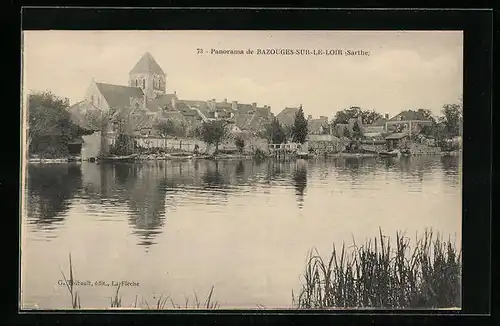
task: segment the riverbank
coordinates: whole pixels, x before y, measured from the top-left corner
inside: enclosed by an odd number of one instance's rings
[[[182,160],[204,159],[211,160],[249,160],[254,158],[254,155],[250,154],[220,154],[216,155],[198,154],[192,154],[184,152],[178,152],[180,153],[156,154],[141,154],[126,161],[141,161]],[[380,157],[380,155],[376,153],[349,153],[341,152],[339,153],[332,153],[312,155],[311,158],[329,157],[330,158],[371,158]],[[36,164],[57,164],[75,162],[82,162],[81,158],[69,157],[71,158],[49,158],[45,159],[37,158],[29,158],[27,163]],[[420,152],[412,153],[411,156],[460,156],[463,151],[449,151],[445,152],[437,151],[431,152]],[[96,157],[85,161],[100,161]],[[274,158],[270,156],[266,157],[270,159]],[[114,161],[112,159],[108,161]],[[116,161],[120,161],[118,158]]]

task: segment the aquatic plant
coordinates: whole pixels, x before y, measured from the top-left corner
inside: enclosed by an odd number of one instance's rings
[[[253,159],[259,162],[265,160],[267,157],[266,153],[260,149],[258,147],[253,154]]]
[[[74,277],[72,261],[71,256],[71,252],[69,255],[69,280],[65,275],[62,270],[60,270],[64,280],[67,289],[70,295],[71,299],[71,303],[73,308],[81,308],[79,292],[74,289]]]
[[[161,294],[159,298],[153,297],[155,304],[151,305],[143,298],[139,304],[137,294],[133,305],[127,307],[138,309],[152,309],[161,310],[168,309],[167,304],[169,301],[174,309],[179,309],[183,308],[188,309],[218,309],[219,305],[217,301],[213,301],[214,286],[212,286],[204,302],[203,303],[199,300],[196,292],[194,291],[195,300],[194,301],[194,306],[189,306],[189,297],[185,297],[185,303],[183,307],[175,302],[173,300],[170,296],[165,297]],[[74,284],[74,271],[71,256],[71,252],[69,255],[69,278],[60,270],[71,298],[72,309],[81,309],[80,298],[78,291],[75,291]],[[119,284],[116,288],[114,295],[110,299],[110,308],[127,308],[122,305],[122,297],[120,293],[121,286]]]
[[[354,241],[350,252],[343,243],[340,252],[334,246],[328,261],[323,260],[315,248],[308,253],[301,291],[297,299],[292,291],[292,301],[295,308],[409,308],[441,308],[460,307],[461,299],[461,259],[460,254],[450,240],[444,242],[439,235],[434,239],[432,230],[426,230],[422,236],[417,236],[414,249],[410,248],[410,239],[400,232],[396,232],[396,247],[392,251],[390,239],[382,234],[381,229],[378,239],[368,240],[363,246],[357,247]]]

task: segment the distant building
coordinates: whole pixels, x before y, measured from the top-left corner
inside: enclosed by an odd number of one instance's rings
[[[417,110],[407,110],[400,113],[387,121],[385,130],[386,132],[395,131],[401,131],[408,132],[410,137],[421,132],[422,128],[425,126],[431,125],[431,120],[424,116],[422,112]]]
[[[300,108],[290,107],[285,107],[276,117],[280,124],[284,126],[292,126],[294,123],[296,114],[299,112]]]
[[[313,119],[311,115],[308,118],[308,128],[309,134],[314,135],[318,135],[328,133],[330,133],[330,127],[328,122],[328,118],[325,116],[320,116],[319,119]]]
[[[407,143],[409,135],[408,133],[394,133],[389,135],[385,138],[386,140],[387,146],[389,150],[405,147]]]

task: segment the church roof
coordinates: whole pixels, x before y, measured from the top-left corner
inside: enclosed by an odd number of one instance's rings
[[[101,83],[95,83],[101,94],[104,96],[104,97],[110,108],[118,109],[130,106],[130,98],[143,98],[144,94],[141,88],[137,87],[132,87],[126,86]]]
[[[146,52],[139,60],[130,72],[130,74],[137,73],[155,73],[163,75],[165,74],[161,67],[159,65],[154,58],[149,52]]]

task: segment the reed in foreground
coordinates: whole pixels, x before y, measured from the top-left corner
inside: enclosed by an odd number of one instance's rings
[[[196,292],[194,290],[194,298],[192,306],[189,303],[189,297],[185,297],[185,302],[182,306],[169,297],[170,296],[164,297],[162,294],[159,298],[153,297],[153,303],[151,304],[146,300],[142,299],[139,303],[137,295],[133,304],[127,307],[122,305],[122,297],[120,293],[121,286],[117,285],[114,295],[110,299],[110,308],[115,309],[125,309],[129,308],[136,309],[150,309],[154,310],[177,309],[204,309],[211,310],[219,308],[219,303],[213,299],[214,290],[214,286],[212,286],[204,301],[200,301]],[[69,267],[68,278],[61,269],[61,271],[65,284],[71,299],[71,304],[73,309],[81,309],[80,297],[79,292],[75,290],[74,272],[74,268],[71,257],[71,253],[69,253]],[[170,303],[171,307],[167,304]]]
[[[292,292],[293,305],[298,308],[386,308],[442,308],[461,307],[461,255],[450,239],[443,241],[439,234],[434,238],[432,230],[426,230],[422,236],[417,236],[413,250],[410,246],[410,239],[397,231],[395,246],[391,251],[391,240],[380,231],[379,237],[368,241],[363,246],[357,247],[355,243],[348,250],[343,243],[339,253],[335,245],[327,263],[314,248],[308,254],[302,287],[297,299]]]

